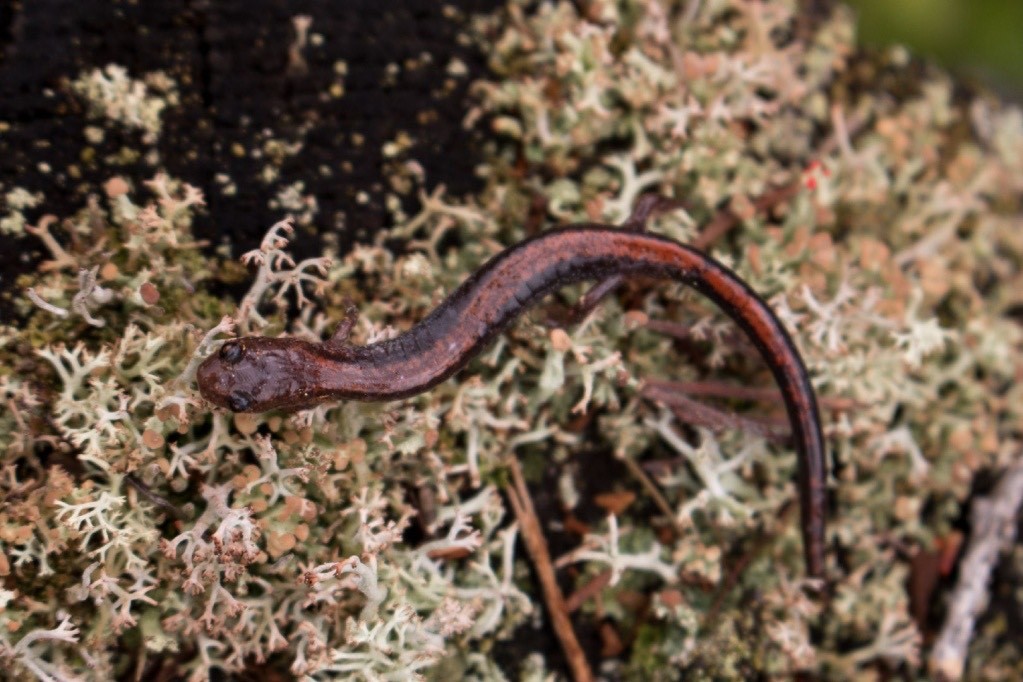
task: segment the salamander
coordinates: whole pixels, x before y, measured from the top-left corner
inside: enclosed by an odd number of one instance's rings
[[[808,575],[821,578],[824,572],[826,497],[825,449],[815,393],[803,361],[793,341],[767,303],[731,270],[702,252],[665,237],[601,224],[578,224],[546,231],[504,250],[482,266],[419,323],[393,338],[361,346],[347,342],[356,317],[351,309],[330,339],[320,343],[296,338],[245,337],[227,341],[200,365],[196,378],[202,395],[212,404],[235,412],[292,411],[336,400],[386,401],[421,394],[460,370],[520,314],[548,294],[570,283],[636,276],[674,280],[689,286],[711,299],[745,331],[764,358],[779,387],[791,425],[792,439],[798,455],[798,480],[804,553]]]

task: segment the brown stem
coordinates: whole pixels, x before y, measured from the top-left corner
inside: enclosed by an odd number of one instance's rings
[[[648,319],[643,324],[644,328],[656,333],[671,337],[680,341],[700,340],[695,338],[690,325],[663,319]],[[749,341],[737,330],[728,330],[723,336],[723,340],[730,346],[749,345]]]
[[[657,485],[653,482],[640,465],[627,455],[623,455],[620,459],[632,475],[650,496],[656,506],[666,518],[677,537],[681,537],[684,530],[675,517],[674,511],[661,492]]]
[[[741,222],[741,217],[727,207],[717,212],[712,220],[706,225],[698,236],[693,240],[692,245],[698,249],[705,250]],[[753,206],[756,213],[766,212],[792,198],[801,190],[801,180],[796,180],[786,184],[769,190],[753,201]]]
[[[1023,453],[1018,453],[990,495],[975,500],[971,506],[971,538],[960,565],[958,579],[949,599],[946,618],[940,634],[931,651],[928,665],[935,679],[958,680],[963,676],[967,654],[977,620],[991,601],[989,582],[1000,557],[1015,543],[1016,526],[1023,500]]]
[[[691,396],[701,396],[742,399],[779,403],[781,399],[781,394],[777,389],[740,386],[713,381],[699,382],[672,381],[652,379],[647,379],[645,385],[657,390],[675,394],[685,394]],[[864,406],[854,399],[835,396],[817,396],[820,406],[833,411],[840,412],[850,411]]]
[[[705,250],[741,222],[741,218],[727,207],[719,211],[692,242],[693,247]],[[802,188],[802,178],[798,178],[788,183],[772,188],[753,201],[754,213],[765,213],[796,196]],[[826,156],[839,146],[841,140],[837,130],[822,143],[815,154],[817,158]],[[847,139],[858,133],[867,122],[858,116],[845,123],[845,129],[841,131],[842,139]]]
[[[733,429],[739,429],[776,443],[784,443],[790,434],[786,427],[747,418],[694,401],[681,394],[648,384],[641,389],[641,394],[645,397],[667,405],[671,408],[680,422],[706,427],[716,432]]]
[[[572,627],[564,597],[557,583],[546,542],[527,489],[517,460],[513,458],[507,463],[514,482],[505,485],[504,489],[520,525],[524,543],[536,570],[552,625],[568,662],[575,682],[593,682],[593,674]]]
[[[611,570],[607,569],[596,576],[570,595],[565,601],[565,606],[568,612],[573,612],[580,608],[585,602],[594,597],[602,590],[609,585],[612,574]]]

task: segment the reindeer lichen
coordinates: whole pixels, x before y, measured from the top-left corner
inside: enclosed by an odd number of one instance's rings
[[[190,234],[202,191],[161,174],[139,188],[115,176],[76,215],[24,220],[38,198],[9,190],[1,229],[37,237],[50,258],[21,280],[23,326],[0,328],[0,576],[0,656],[15,674],[40,679],[111,679],[142,658],[172,657],[178,676],[196,681],[266,662],[301,679],[499,678],[491,649],[542,618],[512,519],[498,490],[507,456],[521,457],[526,473],[556,464],[560,505],[577,526],[593,482],[579,458],[607,453],[627,463],[659,497],[655,505],[628,504],[587,520],[576,549],[553,558],[583,593],[608,572],[607,584],[581,603],[581,617],[603,620],[626,645],[602,664],[606,675],[639,679],[747,679],[757,672],[784,679],[807,671],[829,680],[890,673],[919,676],[926,641],[906,590],[915,556],[949,539],[980,473],[998,471],[1021,453],[1023,359],[1017,309],[1023,302],[1023,115],[989,97],[957,95],[947,74],[923,67],[919,85],[892,95],[863,85],[862,69],[901,67],[893,55],[856,53],[852,18],[842,7],[815,23],[802,20],[794,2],[589,2],[510,2],[474,22],[470,34],[486,51],[492,76],[477,83],[465,123],[487,133],[484,189],[473,197],[446,197],[413,161],[398,169],[395,186],[420,190],[420,212],[410,216],[389,201],[396,225],[373,243],[295,263],[289,255],[292,220],[275,215],[260,246],[243,257],[252,285],[239,301],[210,293],[220,269]],[[685,200],[685,208],[660,216],[649,229],[686,241],[705,239],[707,225],[727,225],[706,247],[767,297],[802,349],[821,400],[831,458],[828,555],[832,600],[816,599],[803,576],[792,450],[767,436],[781,414],[734,389],[772,389],[773,381],[741,335],[709,303],[676,285],[632,286],[571,328],[550,331],[537,314],[521,320],[457,377],[425,395],[391,404],[329,404],[297,414],[232,415],[210,411],[193,386],[197,364],[233,333],[292,334],[323,340],[352,303],[361,311],[353,342],[377,341],[409,327],[489,257],[526,236],[526,214],[535,196],[545,197],[550,220],[617,222],[650,190]],[[159,132],[159,109],[124,71],[85,74],[76,87],[110,123]],[[689,386],[715,381],[737,397],[723,404],[764,429],[716,428],[651,399],[643,384],[651,378]],[[1019,646],[990,626],[979,633],[968,675],[1012,679],[1021,675]],[[316,205],[295,180],[277,203],[312,221]],[[521,674],[543,677],[553,664],[538,653],[523,659]]]

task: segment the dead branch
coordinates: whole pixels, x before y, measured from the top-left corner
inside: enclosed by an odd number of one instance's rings
[[[976,620],[988,603],[988,581],[1001,553],[1012,545],[1015,539],[1016,521],[1023,499],[1023,453],[1007,470],[990,496],[976,499],[971,510],[972,534],[959,570],[959,576],[951,596],[949,608],[943,627],[929,657],[929,668],[936,678],[952,681],[960,679],[964,671],[967,653]]]

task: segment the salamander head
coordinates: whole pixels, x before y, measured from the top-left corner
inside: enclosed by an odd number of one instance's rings
[[[236,412],[256,413],[278,408],[298,409],[315,403],[315,390],[319,364],[312,344],[298,339],[257,337],[245,337],[225,342],[218,351],[203,361],[197,372],[198,387],[204,398],[217,406]]]

